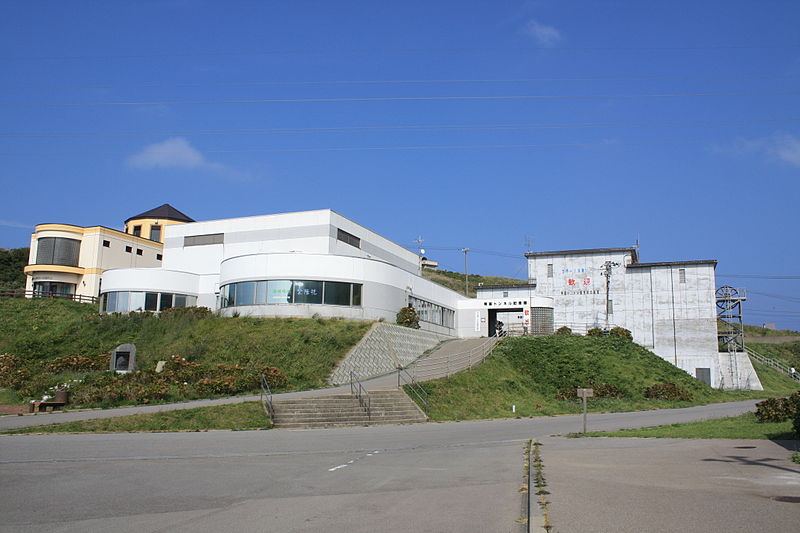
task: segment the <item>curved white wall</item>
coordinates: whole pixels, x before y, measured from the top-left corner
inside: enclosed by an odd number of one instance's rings
[[[151,269],[114,269],[106,271],[103,276],[102,293],[117,291],[136,291],[165,292],[192,295],[199,295],[198,283],[201,276],[190,273],[153,268]]]

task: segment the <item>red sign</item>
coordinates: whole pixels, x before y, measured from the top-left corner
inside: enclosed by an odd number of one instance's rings
[[[574,279],[567,279],[568,285],[573,286],[576,284],[576,280]]]

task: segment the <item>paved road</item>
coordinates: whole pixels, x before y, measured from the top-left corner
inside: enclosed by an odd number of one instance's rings
[[[521,515],[522,452],[525,440],[573,431],[580,427],[580,416],[316,430],[100,435],[37,435],[0,437],[0,532],[53,531],[221,531],[403,531],[520,531],[520,525],[514,520]],[[740,402],[675,410],[589,415],[590,429],[613,429],[725,416],[751,410],[754,402]],[[569,469],[560,472],[558,464],[570,465],[571,455],[556,451],[599,440],[592,439],[546,440],[543,451],[555,516],[560,502],[573,509],[572,486]],[[581,531],[570,527],[574,518],[562,512],[557,531]],[[37,495],[46,495],[48,504],[34,504]],[[768,469],[782,458],[756,467]],[[591,450],[582,460],[590,463]],[[707,463],[727,468],[727,463]],[[624,453],[616,459],[626,461]]]

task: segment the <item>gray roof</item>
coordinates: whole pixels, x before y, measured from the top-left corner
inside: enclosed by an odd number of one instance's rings
[[[195,221],[183,213],[168,204],[163,204],[163,205],[129,218],[124,222],[127,223],[132,220],[141,219],[163,219],[184,222],[195,222]]]
[[[712,264],[715,268],[718,260],[691,260],[687,261],[674,261],[662,262],[640,263],[634,263],[627,265],[627,268],[642,268],[664,266],[698,265],[705,264]]]
[[[507,289],[535,289],[537,285],[533,284],[512,284],[510,285],[480,285],[476,287],[476,291],[484,290]]]
[[[632,253],[633,262],[636,263],[638,260],[638,255],[635,248],[598,248],[596,249],[589,249],[569,250],[557,251],[535,252],[529,252],[524,255],[528,258],[543,256],[581,255],[594,254],[609,253],[628,252]]]

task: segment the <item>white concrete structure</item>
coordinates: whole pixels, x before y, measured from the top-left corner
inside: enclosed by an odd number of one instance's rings
[[[410,304],[417,311],[422,329],[450,336],[477,337],[490,334],[490,302],[470,299],[421,277],[421,262],[419,256],[331,210],[321,210],[190,223],[165,227],[163,268],[110,270],[105,274],[101,307],[104,312],[147,310],[158,311],[177,305],[203,305],[228,315],[323,317],[394,321],[398,310]],[[552,307],[552,299],[536,298],[536,307]],[[531,298],[514,303],[514,308],[535,305]]]
[[[760,384],[746,356],[734,365],[727,361],[730,355],[718,353],[715,274],[716,260],[640,263],[635,248],[595,249],[528,253],[529,284],[512,287],[479,287],[479,297],[495,297],[502,292],[513,298],[535,295],[553,297],[554,327],[568,326],[576,333],[585,333],[589,328],[598,327],[605,329],[619,325],[631,331],[634,341],[694,376],[716,387],[727,387],[732,382],[749,384],[744,388],[761,389]],[[727,377],[735,366],[739,376],[735,381]]]

